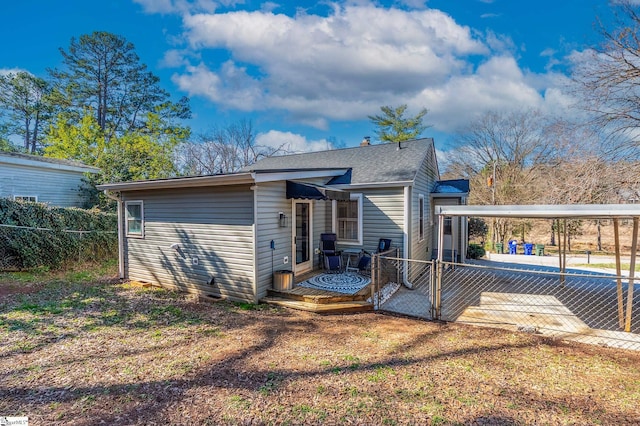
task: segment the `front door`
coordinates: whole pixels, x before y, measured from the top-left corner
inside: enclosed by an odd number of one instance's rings
[[[310,201],[294,201],[293,246],[293,250],[295,258],[295,273],[301,273],[312,269],[313,264],[312,259],[313,252],[312,229],[312,205]]]

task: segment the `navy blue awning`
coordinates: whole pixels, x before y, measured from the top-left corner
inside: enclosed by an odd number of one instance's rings
[[[330,189],[325,186],[307,183],[303,183],[291,181],[286,181],[286,198],[291,199],[327,200],[341,200],[346,201],[350,200],[350,193],[336,189]]]

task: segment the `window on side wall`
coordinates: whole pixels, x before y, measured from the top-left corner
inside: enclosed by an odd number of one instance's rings
[[[14,197],[13,197],[15,201],[19,201],[36,202],[38,201],[38,197],[34,195],[14,195]]]
[[[143,201],[125,201],[126,221],[126,235],[129,237],[136,237],[140,238],[144,237],[144,214]]]
[[[334,219],[334,231],[337,235],[338,241],[347,244],[362,245],[362,206],[363,198],[362,194],[351,194],[351,199],[347,201],[334,201],[333,207]]]
[[[423,194],[419,194],[419,241],[423,241],[425,236],[425,205],[424,196]]]
[[[450,217],[446,217],[444,220],[444,230],[443,234],[446,235],[452,235],[452,218]]]

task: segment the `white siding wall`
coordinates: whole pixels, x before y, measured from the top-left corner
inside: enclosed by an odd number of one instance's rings
[[[320,262],[319,256],[314,251],[320,247],[320,235],[323,233],[328,233],[332,232],[331,221],[331,207],[332,203],[330,200],[326,201],[313,201],[313,212],[314,216],[313,225],[313,254],[312,256],[314,269],[318,269],[323,267]]]
[[[81,196],[79,189],[82,183],[83,174],[79,172],[53,169],[47,169],[2,163],[0,167],[0,197],[12,198],[16,195],[25,196],[37,196],[38,201],[62,207],[82,207],[84,200]]]
[[[403,188],[387,188],[383,189],[368,189],[364,190],[356,189],[352,190],[353,193],[363,193],[363,246],[345,245],[339,245],[339,248],[361,248],[372,252],[376,250],[380,238],[388,238],[392,239],[392,246],[402,248],[403,240],[404,209]],[[331,221],[332,219],[331,206],[327,210],[328,217],[325,222],[329,224],[328,229],[331,229]]]
[[[268,290],[272,285],[272,270],[293,270],[292,239],[292,201],[286,199],[286,184],[283,180],[279,182],[263,183],[257,184],[257,218],[256,222],[257,230],[257,294],[258,300],[266,295]],[[279,211],[284,212],[287,218],[285,227],[279,227]],[[289,263],[284,265],[283,260],[286,255],[289,259]],[[271,239],[275,244],[275,251],[270,248]]]
[[[363,228],[364,240],[363,238],[364,249],[375,252],[380,238],[388,238],[392,239],[392,247],[399,247],[402,251],[403,243],[404,209],[403,188],[391,188],[389,189],[371,190],[363,191],[364,196],[363,205]]]
[[[272,287],[272,271],[283,270],[295,270],[295,256],[292,245],[293,233],[292,227],[293,205],[293,200],[286,198],[286,182],[279,182],[261,183],[257,185],[257,268],[258,280],[257,291],[258,299],[266,296],[268,289]],[[331,232],[331,201],[312,201],[313,223],[313,239],[312,243],[313,251],[312,257],[314,268],[320,268],[318,257],[315,253],[315,249],[319,247],[320,234],[324,232]],[[280,211],[284,212],[287,217],[286,226],[281,228],[278,221]],[[275,244],[275,250],[270,249],[271,239]],[[288,265],[283,262],[285,256],[289,258]],[[323,183],[319,179],[316,183]]]
[[[436,155],[433,146],[429,154],[422,165],[416,176],[416,180],[412,189],[411,200],[412,205],[411,210],[411,249],[410,258],[420,260],[429,260],[433,249],[431,245],[433,237],[432,214],[433,208],[430,204],[431,200],[430,195],[435,186],[436,181],[439,180],[439,172],[437,166]],[[424,216],[425,220],[424,229],[424,239],[420,242],[419,233],[419,194],[424,195]]]
[[[125,257],[126,275],[129,279],[145,281],[185,291],[224,296],[232,300],[253,302],[255,298],[253,292],[254,271],[253,260],[253,192],[248,185],[239,186],[129,192],[124,194],[123,200],[142,200],[144,204],[144,238],[125,237]],[[173,243],[179,244],[179,251],[171,248]],[[193,258],[198,258],[198,264],[194,265]],[[215,284],[209,284],[213,277]]]

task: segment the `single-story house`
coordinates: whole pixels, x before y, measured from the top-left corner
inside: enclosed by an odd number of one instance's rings
[[[297,274],[320,268],[318,250],[321,233],[337,233],[339,247],[375,251],[379,238],[390,238],[403,257],[429,260],[432,253],[437,223],[433,219],[434,201],[465,203],[467,194],[460,191],[460,184],[448,196],[443,191],[451,187],[440,181],[433,139],[425,138],[400,144],[362,145],[358,147],[265,158],[236,173],[105,184],[97,187],[116,200],[119,208],[120,270],[122,278],[149,282],[172,288],[243,301],[258,302],[272,285],[274,271],[290,270]]]
[[[86,199],[80,190],[86,173],[94,174],[99,172],[98,168],[92,167],[76,161],[58,159],[26,154],[6,152],[0,152],[0,197],[9,198],[15,200],[21,200],[41,202],[62,207],[82,207]]]

